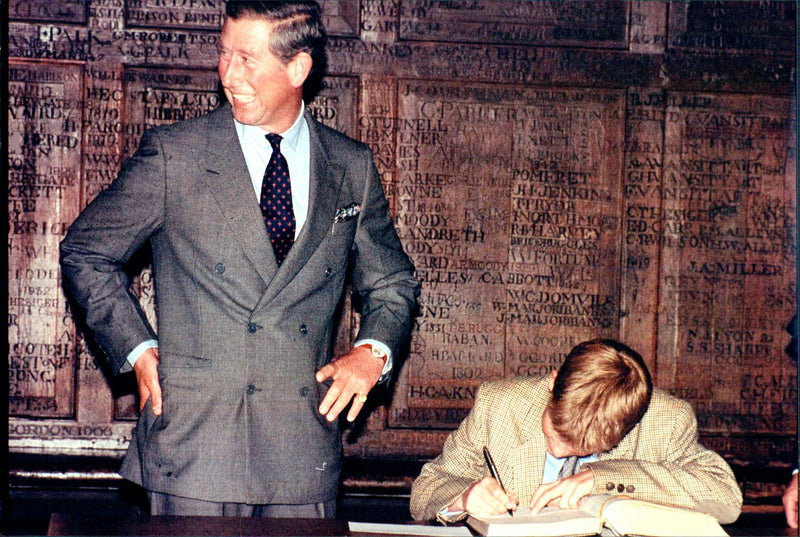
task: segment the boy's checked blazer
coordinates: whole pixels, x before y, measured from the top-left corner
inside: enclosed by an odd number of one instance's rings
[[[358,338],[384,341],[396,356],[407,336],[418,287],[411,264],[396,235],[370,150],[364,145],[318,123],[306,112],[311,145],[309,217],[286,259],[278,268],[234,127],[231,109],[227,102],[208,115],[147,131],[136,153],[125,162],[117,179],[88,206],[75,222],[62,244],[62,265],[66,288],[86,313],[87,324],[116,372],[129,369],[125,357],[139,344],[156,336],[135,300],[129,295],[124,263],[149,240],[153,253],[163,414],[157,418],[146,405],[135,430],[120,474],[149,490],[203,500],[257,504],[323,502],[335,498],[341,463],[341,440],[337,422],[329,423],[317,410],[327,386],[315,382],[315,371],[330,361],[335,319],[348,272],[363,305]]]
[[[489,475],[482,452],[483,445],[489,448],[506,490],[516,493],[524,508],[541,482],[545,463],[546,441],[541,425],[543,412],[549,399],[548,378],[518,377],[483,384],[478,391],[473,409],[458,429],[447,438],[441,455],[423,467],[421,474],[413,484],[411,496],[411,514],[416,520],[434,519],[440,510],[448,506],[473,483]],[[733,522],[740,514],[742,495],[731,469],[720,456],[697,443],[697,422],[690,405],[655,388],[649,407],[642,419],[614,449],[599,455],[599,461],[585,464],[594,472],[594,494],[626,494],[639,499],[697,509],[713,515],[722,523]]]

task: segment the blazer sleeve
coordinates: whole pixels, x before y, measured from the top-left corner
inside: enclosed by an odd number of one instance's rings
[[[362,302],[359,332],[355,340],[372,339],[385,343],[395,355],[404,343],[410,331],[411,318],[419,291],[419,284],[414,273],[414,267],[404,251],[393,224],[378,172],[374,165],[371,151],[365,147],[362,172],[366,178],[362,207],[353,247],[353,285]]]
[[[638,433],[639,452],[628,461],[621,458],[602,459],[587,465],[594,472],[595,494],[621,493],[627,494],[639,499],[693,509],[711,514],[722,523],[730,523],[738,519],[742,504],[742,494],[732,471],[722,457],[699,444],[696,416],[687,402],[672,398],[668,401],[670,412],[662,410],[644,418]],[[622,491],[608,489],[622,484]]]
[[[444,443],[442,453],[433,460],[424,465],[419,476],[412,485],[410,507],[412,518],[419,521],[426,521],[437,518],[439,511],[453,503],[466,489],[486,475],[486,466],[483,458],[482,447],[488,444],[488,419],[490,414],[483,387],[478,390],[473,408],[457,430],[450,434]]]
[[[125,267],[131,258],[159,228],[163,218],[165,179],[164,153],[157,131],[149,131],[144,135],[136,153],[124,162],[117,178],[90,203],[72,224],[60,246],[62,275],[65,289],[81,309],[97,343],[105,355],[115,373],[131,369],[125,358],[138,344],[157,337],[137,299],[129,291],[130,279]]]

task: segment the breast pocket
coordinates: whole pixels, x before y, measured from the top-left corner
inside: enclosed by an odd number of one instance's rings
[[[348,238],[351,240],[354,238],[357,227],[358,217],[352,217],[352,218],[334,223],[331,232],[332,236],[338,238]]]

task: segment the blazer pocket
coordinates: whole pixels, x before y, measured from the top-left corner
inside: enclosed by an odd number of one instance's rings
[[[331,232],[332,236],[341,237],[354,236],[357,226],[358,221],[356,217],[352,217],[352,218],[336,222],[335,221],[332,227]]]
[[[159,366],[169,368],[207,368],[212,366],[212,360],[205,358],[193,356],[170,353],[166,353],[160,355]]]
[[[158,433],[166,428],[166,421],[163,402],[162,399],[162,414],[157,416],[153,414],[152,405],[152,398],[149,398],[146,403],[140,414],[140,421],[139,425],[142,429],[143,448],[146,453],[152,444],[155,437]]]

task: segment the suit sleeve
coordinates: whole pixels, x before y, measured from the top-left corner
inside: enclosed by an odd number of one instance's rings
[[[129,290],[130,279],[125,266],[161,224],[164,204],[165,176],[164,154],[156,132],[150,131],[143,136],[140,146],[134,155],[125,161],[116,179],[89,204],[73,223],[61,244],[61,266],[65,289],[85,315],[86,323],[115,373],[131,369],[125,357],[139,344],[156,336],[136,298]]]
[[[621,493],[630,495],[638,499],[690,508],[711,514],[722,523],[730,523],[736,520],[741,511],[742,495],[732,470],[720,456],[699,444],[696,417],[689,404],[684,401],[673,400],[677,407],[677,412],[662,413],[639,431],[639,443],[644,445],[653,444],[645,448],[649,453],[655,450],[664,456],[634,456],[632,460],[608,459],[588,464],[594,473],[596,494]],[[622,483],[624,491],[607,489]]]
[[[356,340],[372,339],[385,343],[395,356],[404,343],[410,331],[411,317],[419,291],[419,284],[414,274],[414,267],[405,253],[395,230],[389,211],[389,206],[382,189],[379,175],[374,165],[371,151],[365,149],[363,173],[367,179],[363,198],[361,203],[362,209],[353,248],[353,284],[362,301],[360,327]]]
[[[482,452],[483,446],[489,445],[487,419],[490,415],[486,400],[483,396],[483,388],[479,388],[473,408],[457,430],[448,436],[444,444],[442,454],[424,465],[419,476],[412,485],[410,504],[411,515],[415,520],[426,521],[434,519],[442,509],[450,505],[470,486],[484,477],[487,471]]]

